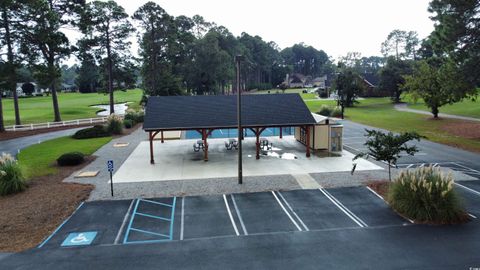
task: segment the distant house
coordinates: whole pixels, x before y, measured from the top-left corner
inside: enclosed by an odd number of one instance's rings
[[[76,85],[64,83],[62,83],[61,86],[60,91],[63,92],[76,92],[77,90],[77,89]]]
[[[302,74],[296,73],[292,73],[294,74],[287,74],[286,76],[285,83],[287,84],[288,88],[295,88],[314,87],[318,87],[324,89],[325,89],[326,85],[327,78],[326,74],[325,76],[312,78],[312,76],[306,76]]]
[[[365,97],[384,97],[389,96],[389,93],[380,89],[378,86],[379,82],[379,78],[378,75],[371,73],[365,73],[359,76],[361,78],[364,85],[365,91],[363,95]]]
[[[39,87],[36,83],[32,82],[26,82],[22,83],[17,83],[16,86],[16,91],[18,96],[20,97],[24,97],[29,96],[28,93],[25,93],[22,87],[30,84],[33,88],[33,90],[30,96],[43,96],[43,95],[46,91],[46,90]],[[10,95],[12,95],[11,92]]]

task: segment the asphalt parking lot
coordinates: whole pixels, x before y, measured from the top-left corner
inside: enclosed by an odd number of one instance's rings
[[[85,203],[50,236],[38,248],[62,248],[81,245],[82,240],[86,240],[83,246],[155,243],[175,241],[224,237],[239,237],[249,235],[265,235],[289,232],[332,231],[367,228],[374,229],[389,227],[414,225],[409,221],[399,216],[389,208],[382,198],[365,186],[357,187],[308,190],[280,191],[238,194],[228,194],[217,196],[200,196],[114,201],[98,201]],[[468,210],[474,218],[480,215],[480,183],[476,181],[464,181],[457,184],[457,189],[463,196]],[[88,235],[96,234],[91,239],[74,237],[79,234]],[[67,242],[75,238],[74,244]]]

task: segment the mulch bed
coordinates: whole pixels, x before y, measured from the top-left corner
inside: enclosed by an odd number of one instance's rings
[[[29,187],[23,192],[8,196],[0,197],[0,207],[1,211],[0,220],[0,252],[17,252],[35,247],[56,229],[78,206],[83,201],[87,199],[94,186],[74,183],[64,183],[63,180],[74,172],[81,169],[93,161],[96,157],[87,157],[86,162],[78,166],[64,167],[59,167],[59,172],[53,175],[44,176],[35,178],[29,181]]]
[[[456,136],[469,139],[475,139],[480,140],[480,122],[479,122],[457,120],[455,121],[449,121],[442,125],[441,129],[455,136]]]

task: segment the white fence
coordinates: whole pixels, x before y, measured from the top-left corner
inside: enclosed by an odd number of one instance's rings
[[[73,126],[93,124],[104,123],[107,121],[107,117],[96,117],[98,118],[79,119],[66,121],[56,122],[51,122],[34,124],[18,125],[7,126],[4,128],[8,131],[21,131],[51,128],[69,126]]]

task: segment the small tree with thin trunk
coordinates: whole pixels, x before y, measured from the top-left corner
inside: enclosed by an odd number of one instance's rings
[[[414,140],[418,141],[423,137],[415,132],[407,132],[396,135],[391,132],[385,133],[381,131],[366,129],[366,136],[368,138],[364,145],[367,145],[368,152],[362,152],[356,155],[353,159],[354,162],[356,159],[365,157],[367,159],[371,157],[378,161],[383,161],[388,163],[389,180],[391,181],[391,166],[396,164],[398,159],[401,155],[403,153],[413,156],[419,149],[415,146],[408,146],[407,142]],[[352,174],[354,173],[357,164],[355,162],[352,169]]]

